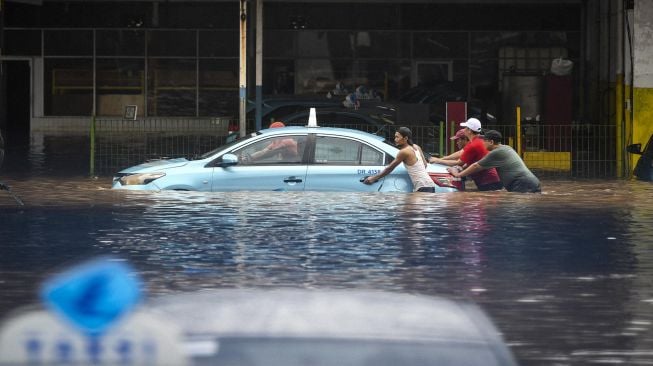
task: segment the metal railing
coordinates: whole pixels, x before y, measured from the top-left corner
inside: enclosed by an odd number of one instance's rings
[[[130,166],[142,163],[149,160],[174,157],[182,157],[191,158],[202,154],[225,143],[229,135],[228,128],[229,120],[221,119],[165,119],[157,118],[128,121],[117,119],[96,119],[92,128],[90,137],[91,143],[91,175],[108,175]]]
[[[233,138],[228,129],[229,124],[234,122],[227,119],[147,119],[132,121],[112,119],[97,119],[91,131],[91,174],[109,175],[127,167],[153,159],[168,157],[182,157],[191,158],[216,148]],[[504,137],[504,143],[520,151],[526,164],[538,177],[559,178],[571,177],[586,178],[616,178],[615,126],[609,125],[522,125],[521,150],[517,147],[516,129],[515,125],[496,125],[487,127],[500,131]],[[424,151],[434,155],[447,154],[454,151],[454,144],[448,139],[449,133],[439,126],[430,124],[405,125],[412,130],[415,143],[419,144]],[[381,129],[367,125],[338,125],[337,127],[354,128],[381,135],[391,140],[398,126],[388,125]],[[320,123],[325,127],[330,127],[330,123]]]

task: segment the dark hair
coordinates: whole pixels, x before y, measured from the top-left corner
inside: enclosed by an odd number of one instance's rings
[[[491,140],[495,142],[496,143],[501,143],[502,141],[502,137],[501,133],[495,130],[485,130],[483,134],[483,138],[486,140]]]
[[[412,136],[412,132],[409,128],[405,127],[400,127],[397,131],[399,134],[407,138],[408,140],[408,145],[413,145]]]

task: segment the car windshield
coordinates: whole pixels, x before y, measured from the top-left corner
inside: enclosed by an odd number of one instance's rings
[[[228,136],[226,143],[210,151],[198,156],[193,157],[191,160],[201,160],[209,157],[213,155],[217,152],[224,149],[228,148],[238,143],[256,136],[260,134],[259,132],[253,132],[241,138],[236,135],[235,139],[231,140]]]
[[[274,338],[228,338],[215,341],[212,353],[207,352],[193,357],[193,365],[248,365],[283,366],[306,365],[318,366],[327,365],[395,366],[426,365],[448,366],[461,365],[483,365],[490,366],[502,364],[490,347],[484,344],[469,342],[395,341],[375,340]]]

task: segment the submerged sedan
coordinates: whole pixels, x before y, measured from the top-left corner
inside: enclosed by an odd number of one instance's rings
[[[220,147],[193,160],[183,158],[156,160],[122,170],[113,179],[113,189],[148,190],[237,191],[352,191],[412,192],[411,180],[402,164],[391,173],[374,184],[368,185],[363,183],[364,178],[378,173],[395,158],[399,150],[395,146],[385,142],[383,137],[356,130],[318,127],[285,127],[266,129]],[[456,192],[460,186],[442,165],[429,164],[428,172],[436,184],[436,192]]]

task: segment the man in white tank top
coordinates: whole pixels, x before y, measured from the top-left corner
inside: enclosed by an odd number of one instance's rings
[[[413,184],[413,192],[435,192],[435,184],[426,171],[426,160],[420,147],[412,142],[412,132],[406,127],[401,127],[395,134],[394,140],[396,145],[400,150],[395,159],[378,174],[365,179],[364,183],[368,184],[372,184],[393,171],[400,163],[403,163],[410,177]]]

